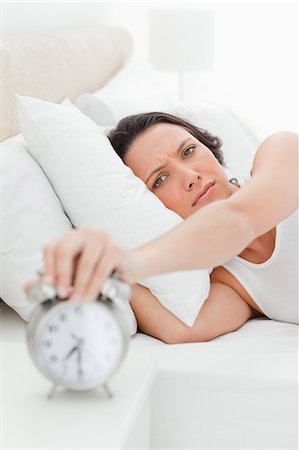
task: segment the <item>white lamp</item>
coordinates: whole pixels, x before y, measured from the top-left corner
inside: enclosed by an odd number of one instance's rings
[[[213,64],[213,59],[214,35],[213,31],[214,23],[214,17],[212,12],[208,10],[164,10],[156,9],[149,12],[149,60],[155,68],[168,71],[177,71],[179,74],[179,95],[182,100],[184,91],[184,75],[186,71],[197,70],[207,70],[212,68]]]

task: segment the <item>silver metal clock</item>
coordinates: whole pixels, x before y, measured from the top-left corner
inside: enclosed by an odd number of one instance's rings
[[[36,302],[37,306],[31,315],[27,324],[27,341],[29,352],[33,361],[37,367],[54,385],[47,397],[52,397],[58,386],[62,386],[67,389],[81,391],[103,387],[109,397],[113,396],[107,385],[108,380],[117,372],[127,353],[130,337],[127,323],[122,313],[121,303],[129,301],[131,294],[131,287],[119,280],[115,272],[104,284],[101,293],[96,301],[89,303],[76,304],[69,301],[59,299],[56,294],[56,286],[43,283],[41,276],[27,288],[27,295],[30,300]]]

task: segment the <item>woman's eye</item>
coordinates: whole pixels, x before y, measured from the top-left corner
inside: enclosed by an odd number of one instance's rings
[[[194,149],[194,146],[190,147],[189,147],[183,151],[183,156],[186,157],[193,153]]]
[[[165,178],[167,177],[165,176],[161,176],[157,178],[153,185],[153,188],[157,188],[158,187],[163,183]]]

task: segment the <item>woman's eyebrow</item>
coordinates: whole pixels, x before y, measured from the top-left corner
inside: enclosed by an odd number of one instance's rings
[[[152,176],[156,173],[160,171],[161,169],[165,167],[165,165],[162,165],[156,168],[152,171],[150,173],[148,177],[145,182],[146,185],[147,183]],[[192,138],[190,137],[181,142],[179,146],[176,151],[176,154],[180,153],[180,152],[184,146],[184,145]]]

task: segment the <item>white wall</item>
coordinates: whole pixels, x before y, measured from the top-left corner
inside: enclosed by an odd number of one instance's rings
[[[97,25],[102,23],[121,25],[129,29],[134,39],[136,56],[147,61],[148,29],[148,10],[155,8],[181,8],[210,9],[215,14],[215,63],[213,72],[188,74],[185,87],[186,95],[194,95],[222,102],[240,111],[258,126],[263,135],[282,129],[297,129],[298,125],[298,7],[296,1],[199,1],[140,1],[111,1],[100,2],[3,2],[2,32],[6,35],[21,32],[37,32],[77,26]],[[174,90],[177,80],[176,75],[162,72],[161,76],[169,78]],[[182,23],[182,34],[189,31]]]
[[[95,2],[50,2],[42,1],[28,2],[24,1],[20,2],[4,1],[2,4],[2,31],[3,35],[11,35],[17,33],[27,33],[59,30],[63,28],[70,28],[78,26],[89,26],[98,25],[101,21],[101,14],[99,14],[99,3]]]
[[[147,59],[148,31],[147,13],[154,8],[169,8],[210,9],[215,15],[215,41],[214,68],[212,72],[188,74],[185,90],[187,96],[195,95],[202,98],[219,101],[241,112],[259,128],[260,134],[264,136],[281,129],[298,130],[298,5],[296,1],[240,1],[189,1],[181,2],[163,1],[141,2],[113,2],[109,5],[103,3],[103,20],[107,23],[123,25],[129,28],[135,39],[136,51],[140,58]],[[182,34],[189,31],[182,22]],[[196,55],[196,43],[194,43],[194,52]]]

